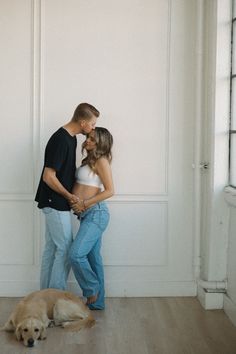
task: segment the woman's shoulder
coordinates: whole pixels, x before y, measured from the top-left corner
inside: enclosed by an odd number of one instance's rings
[[[105,166],[110,165],[110,164],[107,158],[105,157],[101,157],[99,158],[98,158],[96,162],[96,166]]]
[[[103,173],[102,172],[102,171],[106,171],[110,170],[110,164],[107,158],[103,157],[101,157],[96,161],[95,168],[97,174]]]

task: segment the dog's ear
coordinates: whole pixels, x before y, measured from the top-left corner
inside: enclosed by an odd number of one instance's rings
[[[21,327],[20,323],[17,327],[15,332],[17,340],[20,341],[22,339],[21,332]]]
[[[39,339],[43,340],[46,339],[46,328],[43,324],[40,331],[40,335]]]

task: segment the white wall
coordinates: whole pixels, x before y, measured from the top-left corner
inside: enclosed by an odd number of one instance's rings
[[[236,221],[236,192],[231,188],[225,188],[228,183],[228,159],[229,149],[228,144],[230,89],[230,50],[232,5],[230,0],[213,1],[204,2],[204,45],[204,89],[202,98],[204,106],[204,112],[202,124],[203,130],[201,156],[203,161],[209,162],[209,170],[202,172],[202,211],[201,216],[202,220],[201,237],[201,279],[200,286],[211,289],[210,293],[198,293],[202,304],[204,295],[204,308],[223,308],[236,326],[236,265],[235,261],[236,245],[235,239]],[[224,296],[220,293],[224,287],[226,292]]]
[[[220,281],[225,280],[227,263],[228,220],[228,209],[224,199],[224,188],[228,182],[228,135],[230,108],[229,104],[230,100],[230,47],[231,25],[231,1],[227,0],[215,2],[209,1],[205,2],[204,14],[205,18],[204,59],[204,76],[203,97],[204,109],[202,131],[203,144],[202,145],[202,161],[209,162],[209,169],[202,172],[202,229],[201,252],[201,277],[206,280],[211,281]]]
[[[228,235],[227,270],[227,292],[224,297],[224,309],[226,313],[235,325],[236,327],[236,260],[235,256],[236,252],[236,198],[236,192],[235,188],[227,187],[225,189],[225,201],[227,204],[229,211],[229,222]],[[235,0],[234,2],[233,17],[235,17],[236,11],[235,4]],[[235,100],[235,97],[232,98]],[[235,37],[234,40],[235,43]]]
[[[0,97],[3,101],[1,115],[3,120],[1,132],[1,164],[4,168],[0,178],[1,183],[0,206],[1,245],[0,252],[0,295],[21,295],[38,288],[40,262],[43,243],[43,219],[33,201],[42,166],[45,144],[53,131],[71,118],[74,109],[79,102],[86,101],[95,105],[102,112],[98,125],[106,126],[114,135],[114,159],[113,168],[116,196],[109,201],[111,212],[111,222],[104,236],[103,249],[107,294],[111,296],[196,295],[195,274],[193,268],[194,240],[193,231],[193,178],[195,102],[196,38],[196,0],[149,0],[93,1],[22,0],[20,1],[2,2],[0,15],[4,31],[0,33],[2,49],[0,72],[2,76]],[[77,289],[72,274],[68,285],[72,289]],[[81,154],[78,149],[78,163]],[[78,227],[74,218],[74,228]]]
[[[198,297],[205,309],[223,308],[223,303],[224,297],[222,292],[226,290],[227,268],[228,232],[229,222],[229,211],[224,199],[224,189],[228,182],[229,130],[230,104],[230,79],[231,25],[231,0],[222,0],[220,1],[207,1],[203,2],[204,17],[203,58],[203,70],[202,103],[203,108],[202,133],[201,161],[208,163],[209,168],[201,172],[201,233],[200,256],[200,278],[198,282]]]
[[[235,196],[233,197],[235,205],[230,207],[230,215],[229,238],[228,257],[227,280],[227,293],[224,299],[224,309],[234,324],[236,325],[236,263],[235,259],[236,245],[236,239],[235,235],[236,225],[236,211]]]

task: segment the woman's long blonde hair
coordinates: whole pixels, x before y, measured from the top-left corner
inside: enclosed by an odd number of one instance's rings
[[[85,148],[86,142],[86,140],[82,145],[82,153],[83,155],[85,149],[86,151],[87,155],[82,161],[82,165],[86,165],[87,164],[95,173],[95,165],[98,159],[102,157],[105,157],[111,164],[112,158],[112,154],[111,150],[113,145],[113,138],[111,134],[106,128],[101,127],[97,127],[94,129],[95,135],[94,133],[94,137],[96,144],[96,148],[88,152]]]

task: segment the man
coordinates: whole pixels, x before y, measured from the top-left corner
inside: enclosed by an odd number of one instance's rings
[[[45,150],[44,165],[35,200],[38,202],[38,207],[42,210],[45,215],[45,247],[42,259],[40,281],[40,289],[51,288],[66,289],[66,283],[70,268],[67,255],[71,245],[72,239],[72,230],[70,210],[70,203],[77,202],[77,197],[71,193],[75,178],[76,160],[76,148],[77,144],[76,135],[90,133],[95,127],[97,118],[99,117],[99,111],[94,107],[87,103],[82,103],[78,105],[70,122],[57,130],[51,137],[48,142]]]

